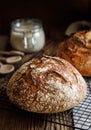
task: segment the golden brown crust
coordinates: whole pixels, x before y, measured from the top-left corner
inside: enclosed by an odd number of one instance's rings
[[[81,32],[77,32],[69,37],[68,39],[59,44],[59,46],[57,50],[57,56],[58,56],[65,59],[75,66],[80,73],[84,76],[91,76],[91,31],[79,31]]]
[[[19,107],[28,111],[36,112],[41,113],[54,113],[64,111],[69,109],[73,107],[83,100],[86,94],[87,88],[86,84],[84,80],[80,74],[71,64],[64,60],[56,57],[44,56],[41,58],[35,58],[21,66],[13,75],[10,80],[8,84],[7,90],[7,94],[12,102],[18,105]]]

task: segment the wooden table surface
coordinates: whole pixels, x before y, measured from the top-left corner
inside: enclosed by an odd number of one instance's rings
[[[73,114],[73,110],[66,111],[62,113],[52,114],[41,114],[29,112],[22,110],[13,105],[9,100],[7,96],[5,91],[6,89],[9,78],[11,77],[13,73],[6,75],[0,75],[0,130],[74,130],[73,126],[74,126]],[[57,46],[59,42],[58,41],[54,41],[48,40],[47,43],[47,47],[46,45],[43,51],[44,52],[40,52],[36,54],[30,54],[24,55],[23,59],[16,65],[16,69],[22,64],[30,59],[34,56],[40,55],[42,53],[49,55],[51,55],[49,54],[55,55],[55,51]]]

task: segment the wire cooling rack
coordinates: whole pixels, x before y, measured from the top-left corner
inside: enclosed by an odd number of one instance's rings
[[[47,115],[44,120],[48,121],[52,123],[62,125],[64,126],[63,130],[72,130],[70,129],[75,130],[91,130],[91,78],[85,78],[86,82],[87,82],[88,88],[86,97],[83,102],[82,101],[79,105],[68,111],[61,113],[50,115],[49,116]]]
[[[74,108],[73,111],[74,126],[81,129],[86,130],[91,130],[91,85],[89,82],[88,84],[88,90],[87,95],[84,101]]]

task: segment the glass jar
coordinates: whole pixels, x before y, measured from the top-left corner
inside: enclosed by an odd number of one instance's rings
[[[45,35],[41,21],[37,19],[19,19],[14,21],[13,21],[11,25],[11,31],[10,40],[11,46],[15,49],[26,52],[35,52],[39,51],[44,47],[45,43]]]

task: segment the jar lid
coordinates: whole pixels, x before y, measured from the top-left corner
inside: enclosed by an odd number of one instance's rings
[[[13,21],[11,25],[14,31],[23,32],[30,32],[31,30],[32,33],[38,31],[39,31],[40,28],[42,28],[42,22],[38,19],[18,19],[14,21]]]

